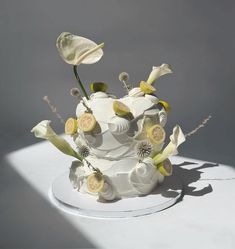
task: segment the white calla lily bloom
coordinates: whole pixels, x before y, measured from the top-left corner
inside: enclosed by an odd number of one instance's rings
[[[73,149],[66,140],[61,137],[54,132],[50,125],[51,121],[49,120],[43,120],[32,129],[31,132],[33,132],[35,136],[35,137],[45,139],[52,143],[55,147],[65,154],[72,156],[76,158],[81,161],[82,161],[82,157],[75,151]]]
[[[181,126],[176,125],[173,130],[173,133],[170,137],[170,141],[171,140],[169,143],[162,152],[158,154],[153,158],[155,165],[156,165],[162,162],[168,158],[170,156],[177,155],[178,153],[177,147],[185,141],[185,137],[180,127]]]
[[[103,51],[102,49],[104,45],[104,43],[102,43],[98,45],[94,42],[86,38],[74,35],[68,32],[62,32],[57,39],[56,44],[58,50],[60,55],[65,62],[72,65],[87,64],[91,64],[95,63],[100,60],[103,55]]]
[[[165,75],[166,74],[172,73],[172,71],[169,65],[170,64],[162,64],[162,65],[157,67],[153,66],[152,71],[149,76],[147,82],[147,83],[152,84],[161,76]]]

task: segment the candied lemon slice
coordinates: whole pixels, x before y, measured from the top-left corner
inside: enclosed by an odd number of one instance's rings
[[[114,101],[113,104],[113,109],[116,114],[120,116],[125,116],[130,113],[130,110],[128,106],[127,106],[123,103],[119,101]]]
[[[65,134],[69,135],[73,135],[77,132],[78,124],[77,120],[73,118],[69,118],[69,120],[68,118],[65,124]]]
[[[96,120],[93,114],[89,113],[85,113],[81,115],[78,120],[78,125],[79,129],[80,129],[85,132],[89,132],[93,130],[95,128],[96,124]]]
[[[151,94],[157,90],[150,84],[144,81],[141,81],[140,84],[140,90],[146,94]]]
[[[166,112],[169,112],[171,109],[170,105],[168,105],[170,104],[165,101],[161,100],[159,102],[164,108]]]
[[[159,164],[158,163],[157,168],[162,175],[164,176],[168,176],[172,175],[173,169],[172,165],[169,159],[167,159],[165,160]]]
[[[90,86],[90,90],[93,92],[97,92],[101,91],[102,92],[106,92],[108,87],[107,84],[106,84],[102,82],[93,82],[95,83],[91,83]]]
[[[95,172],[93,173],[87,177],[87,188],[89,192],[96,193],[100,192],[104,186],[104,178],[102,174],[98,172]]]
[[[147,135],[150,140],[153,144],[159,144],[163,142],[164,142],[166,134],[165,135],[165,131],[161,125],[157,124],[155,125],[154,125],[150,128],[147,130]]]

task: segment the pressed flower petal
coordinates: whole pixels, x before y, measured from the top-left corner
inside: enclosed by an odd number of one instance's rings
[[[64,32],[60,34],[61,35],[57,38],[56,45],[60,55],[65,62],[69,64],[76,65],[78,65],[82,63],[85,64],[91,64],[95,63],[100,60],[103,55],[103,52],[101,48],[105,45],[103,44],[97,45],[96,43],[86,38],[78,36],[72,34],[67,32]]]

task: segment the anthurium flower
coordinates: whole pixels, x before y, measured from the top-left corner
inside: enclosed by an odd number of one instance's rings
[[[169,65],[167,64],[162,64],[162,65],[157,67],[153,66],[152,71],[149,76],[147,82],[147,83],[152,84],[161,76],[165,75],[166,74],[172,73],[172,71]]]
[[[170,137],[170,141],[169,143],[162,152],[158,154],[153,158],[155,165],[156,165],[162,162],[170,156],[177,155],[178,153],[177,147],[185,141],[185,137],[180,127],[181,126],[176,125],[173,130],[173,133]]]
[[[54,132],[50,125],[51,120],[43,120],[32,129],[31,132],[33,132],[35,136],[36,137],[48,140],[50,142],[58,149],[65,154],[72,156],[82,161],[83,158],[75,151],[73,149],[66,140],[61,137]]]
[[[102,49],[104,45],[104,43],[102,43],[98,45],[94,42],[86,38],[74,35],[68,32],[62,32],[57,39],[56,44],[58,50],[60,55],[65,62],[69,64],[75,65],[84,64],[91,64],[95,63],[100,60],[103,55],[103,53]]]

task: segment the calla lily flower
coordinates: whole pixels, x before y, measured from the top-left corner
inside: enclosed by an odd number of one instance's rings
[[[161,66],[157,67],[153,66],[152,71],[149,76],[147,82],[147,83],[152,84],[161,76],[165,75],[166,74],[172,73],[172,71],[169,65],[167,64],[162,64]]]
[[[94,42],[86,38],[74,35],[68,32],[62,32],[57,39],[56,44],[58,50],[60,55],[65,62],[72,65],[88,64],[92,64],[95,63],[100,60],[103,55],[103,53],[102,49],[104,45],[104,43],[102,43],[98,45]]]
[[[180,127],[181,126],[176,125],[173,130],[173,134],[170,137],[170,142],[161,153],[157,154],[153,159],[155,164],[156,165],[162,162],[168,158],[170,156],[177,155],[178,153],[177,147],[185,141],[185,137]]]
[[[32,129],[31,132],[33,132],[35,136],[36,137],[48,140],[50,142],[58,149],[63,153],[76,158],[81,161],[82,161],[83,158],[75,151],[73,149],[66,140],[61,137],[54,132],[50,125],[51,120],[43,120]]]

